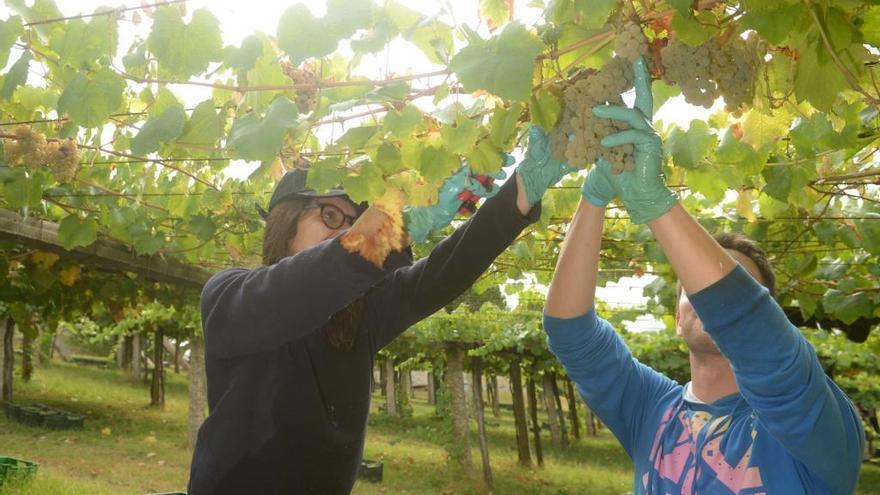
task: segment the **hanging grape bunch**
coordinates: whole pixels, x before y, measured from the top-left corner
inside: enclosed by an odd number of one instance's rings
[[[30,168],[35,169],[41,166],[47,166],[59,182],[67,182],[73,179],[78,169],[81,157],[76,141],[72,139],[50,141],[41,133],[26,125],[20,125],[15,130],[12,136],[3,140],[3,159],[9,166],[19,166],[24,165]]]
[[[291,79],[294,84],[305,84],[312,85],[317,83],[318,79],[315,70],[308,64],[304,64],[301,69],[287,62],[282,62],[282,69],[287,76]],[[296,104],[300,113],[309,113],[316,107],[317,101],[317,87],[311,87],[309,88],[300,88],[296,90]]]
[[[574,167],[583,168],[602,158],[610,162],[614,174],[634,168],[633,148],[631,144],[608,148],[601,146],[600,141],[606,136],[630,128],[626,123],[597,117],[592,114],[592,107],[605,104],[624,105],[621,94],[632,89],[634,82],[632,63],[635,59],[648,54],[648,41],[638,23],[628,21],[622,25],[615,42],[615,55],[600,71],[586,71],[572,78],[563,89],[563,113],[559,123],[550,134],[553,159],[563,160]]]
[[[709,108],[719,96],[724,96],[728,111],[735,111],[750,103],[754,97],[755,78],[759,61],[758,54],[757,37],[751,36],[748,40],[737,36],[732,36],[723,42],[718,38],[713,38],[697,46],[690,46],[675,38],[670,39],[666,47],[661,50],[662,62],[665,70],[664,78],[668,83],[678,85],[686,101],[692,104]]]

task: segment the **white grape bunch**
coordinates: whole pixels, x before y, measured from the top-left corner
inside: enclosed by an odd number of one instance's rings
[[[318,78],[316,72],[311,65],[305,64],[300,68],[286,62],[282,62],[282,71],[291,79],[294,84],[301,84],[316,85],[315,87],[305,88],[298,88],[296,91],[296,104],[300,113],[308,113],[315,109],[317,102],[317,86]]]
[[[629,128],[627,123],[593,116],[592,107],[605,104],[624,105],[621,95],[633,87],[633,72],[630,60],[617,56],[612,59],[599,71],[591,70],[585,71],[571,79],[563,89],[563,114],[550,136],[552,157],[578,168],[584,168],[602,158],[610,162],[615,173],[634,169],[633,147],[629,144],[610,148],[603,147],[600,142],[604,137]]]
[[[637,22],[627,21],[620,28],[616,36],[614,50],[616,56],[624,58],[630,61],[634,61],[640,56],[647,56],[649,49],[648,39]]]
[[[48,167],[59,182],[68,182],[73,179],[79,167],[81,157],[77,143],[73,139],[49,141],[45,135],[27,125],[20,125],[14,130],[13,137],[3,139],[3,161],[10,166],[24,166],[33,169],[43,166]]]
[[[723,96],[728,110],[733,111],[752,102],[758,63],[757,37],[752,36],[747,40],[737,36],[732,36],[723,42],[716,37],[696,46],[690,46],[673,37],[661,51],[662,61],[664,69],[664,80],[669,83],[678,85],[687,102],[709,108],[719,96]]]

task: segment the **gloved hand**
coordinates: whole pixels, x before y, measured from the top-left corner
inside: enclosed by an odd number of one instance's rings
[[[465,189],[469,175],[469,169],[466,165],[461,167],[457,172],[445,180],[439,192],[437,205],[426,207],[404,207],[404,220],[407,232],[412,240],[416,242],[423,242],[430,232],[446,226],[452,221],[462,202],[458,195]]]
[[[529,131],[529,143],[524,158],[517,168],[517,174],[522,178],[528,203],[533,205],[540,201],[547,188],[555,184],[565,175],[576,169],[563,162],[551,158],[550,138],[541,127],[532,124]]]
[[[598,117],[609,118],[626,122],[631,128],[605,137],[601,142],[602,146],[611,147],[629,143],[634,145],[635,165],[634,170],[613,174],[609,163],[604,161],[597,163],[591,174],[600,174],[613,185],[634,223],[646,223],[662,215],[671,209],[677,201],[677,196],[666,187],[662,167],[663,155],[661,138],[651,124],[651,119],[653,112],[653,100],[650,84],[650,76],[644,60],[641,57],[634,62],[636,97],[634,108],[607,105],[594,107],[593,114]],[[600,183],[597,179],[595,187],[599,188]]]
[[[600,207],[604,207],[614,199],[617,195],[616,187],[611,178],[611,164],[602,158],[599,158],[596,164],[587,175],[582,186],[581,191],[582,196],[589,202],[595,206]],[[607,169],[608,173],[603,172]]]

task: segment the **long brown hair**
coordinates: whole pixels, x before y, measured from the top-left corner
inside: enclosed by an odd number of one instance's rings
[[[289,241],[296,236],[298,223],[303,212],[310,201],[308,198],[294,198],[282,202],[273,207],[267,218],[263,241],[262,258],[263,264],[268,266],[278,262],[289,255]],[[357,299],[333,315],[323,328],[323,332],[328,341],[336,350],[349,351],[353,346],[365,307],[365,301],[362,297]]]

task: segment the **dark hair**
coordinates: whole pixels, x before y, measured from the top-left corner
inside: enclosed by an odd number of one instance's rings
[[[264,265],[268,266],[277,263],[289,255],[289,241],[296,236],[298,223],[305,208],[310,202],[311,198],[292,198],[281,202],[273,206],[267,217],[263,240],[262,259]],[[322,330],[331,345],[338,350],[350,350],[353,346],[365,307],[365,302],[363,298],[359,298],[333,315]]]
[[[746,256],[755,263],[759,271],[761,280],[757,280],[767,288],[774,299],[777,297],[776,286],[776,277],[771,264],[766,253],[757,242],[740,233],[722,232],[714,236],[715,239],[723,248],[736,251]]]

